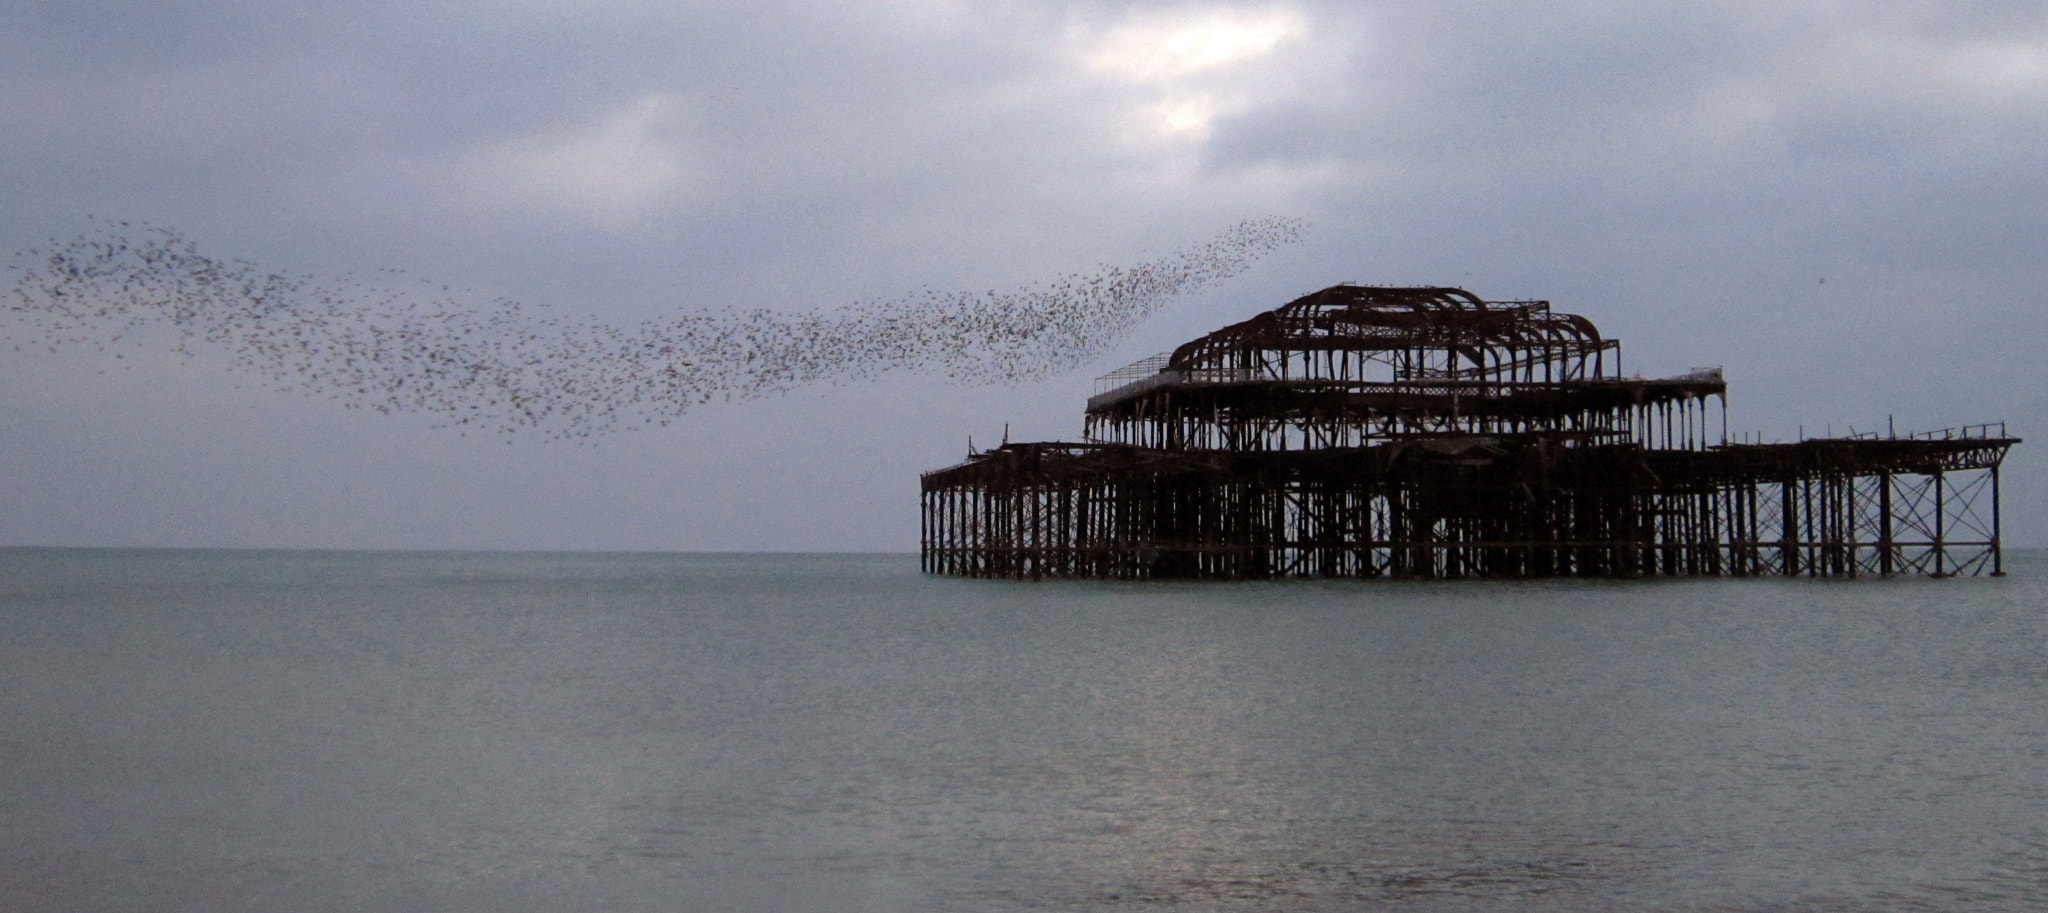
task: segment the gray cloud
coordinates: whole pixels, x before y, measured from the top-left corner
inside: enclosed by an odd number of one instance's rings
[[[75,234],[85,213],[174,224],[211,249],[287,272],[368,273],[384,266],[610,324],[731,307],[793,312],[932,288],[1002,288],[1161,256],[1247,217],[1284,212],[1317,224],[1309,246],[1160,314],[1091,367],[1106,368],[1336,280],[1465,283],[1489,297],[1548,297],[1628,340],[1631,363],[1650,371],[1726,362],[1738,422],[1788,436],[1799,426],[1900,416],[1902,425],[2012,418],[2022,433],[2043,414],[2032,354],[2048,342],[2033,315],[2046,274],[2038,151],[2048,136],[2048,12],[2000,3],[1763,4],[928,3],[839,3],[179,4],[169,9],[31,2],[0,12],[1,231],[12,249]],[[775,445],[828,465],[838,444],[763,444],[739,410],[694,412],[669,435],[690,457],[607,467],[617,487],[590,493],[591,516],[630,511],[642,521],[561,539],[486,496],[417,538],[391,532],[405,523],[308,494],[295,513],[332,511],[331,533],[286,535],[276,544],[909,547],[914,471],[953,457],[967,432],[1072,436],[1087,369],[1033,386],[968,394],[909,380],[747,407],[796,428],[832,425],[876,455],[873,465],[823,472],[853,490],[895,493],[776,539],[772,503],[736,507],[709,487],[774,487],[744,454]],[[403,419],[327,431],[318,404],[256,399],[280,418],[226,470],[149,422],[94,439],[161,455],[165,504],[205,500],[221,472],[261,478],[282,454],[329,447],[361,453],[360,488],[404,473],[389,462],[450,444]],[[7,435],[83,440],[55,415],[99,413],[123,391],[200,422],[221,408],[187,367],[134,365],[105,375],[86,354],[0,361]],[[0,509],[0,541],[240,542],[231,511],[197,529],[133,522],[71,461],[17,443],[0,468],[78,504],[76,521]],[[522,479],[593,470],[553,449],[514,448]],[[2012,485],[2012,534],[2039,541],[2048,501]],[[696,520],[664,526],[624,507],[654,487]],[[272,499],[243,497],[249,529],[263,528]],[[713,530],[742,514],[757,534],[724,540]],[[2012,478],[2041,468],[2021,447]]]

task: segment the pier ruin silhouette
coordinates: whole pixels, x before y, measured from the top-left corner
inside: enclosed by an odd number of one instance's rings
[[[2013,444],[2002,422],[1913,434],[1865,432],[1773,444],[1730,437],[1726,383],[1719,367],[1656,380],[1622,375],[1620,344],[1583,317],[1553,311],[1545,301],[1486,301],[1460,288],[1339,286],[1311,294],[1105,376],[1087,404],[1084,441],[1003,444],[922,476],[922,566],[926,573],[995,578],[1143,578],[1813,576],[2002,574],[1998,467]]]

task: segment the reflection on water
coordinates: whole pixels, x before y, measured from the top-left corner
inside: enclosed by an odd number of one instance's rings
[[[1236,585],[1020,584],[921,578],[909,557],[403,554],[0,550],[0,907],[63,910],[1160,910],[1997,909],[2048,905],[2048,644],[2040,611],[2048,562],[2023,554],[2004,580],[1610,582]]]

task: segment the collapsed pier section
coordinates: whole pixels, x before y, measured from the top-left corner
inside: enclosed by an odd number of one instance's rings
[[[1087,406],[1086,442],[1009,444],[923,476],[923,567],[928,573],[1007,578],[1528,577],[1532,576],[2002,574],[1998,468],[2013,439],[2000,423],[1905,437],[1864,435],[1776,444],[1728,443],[1725,384],[1718,368],[1658,380],[1622,376],[1620,346],[1582,317],[1553,312],[1541,301],[1487,302],[1459,289],[1337,286],[1105,376]]]

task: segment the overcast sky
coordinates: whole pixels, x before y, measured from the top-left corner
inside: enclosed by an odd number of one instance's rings
[[[0,545],[714,550],[914,550],[918,475],[1001,439],[1076,439],[1092,376],[1335,282],[1462,285],[1487,298],[1545,298],[1623,340],[1627,369],[1655,376],[1722,364],[1731,386],[1731,424],[1781,438],[1897,423],[1900,431],[2006,419],[2018,436],[2042,436],[2048,236],[2048,4],[2021,2],[1230,3],[431,0],[368,2],[10,0],[0,7],[0,239],[9,251],[79,234],[90,216],[172,225],[208,254],[315,277],[402,270],[486,302],[502,296],[605,322],[735,306],[810,309],[933,289],[1012,289],[1197,245],[1245,219],[1294,216],[1312,224],[1307,241],[1167,308],[1094,365],[1026,386],[965,386],[907,374],[694,410],[670,427],[575,443],[458,432],[274,389],[205,352],[0,351]],[[2007,542],[2048,545],[2048,439],[2016,449],[2006,468]]]

